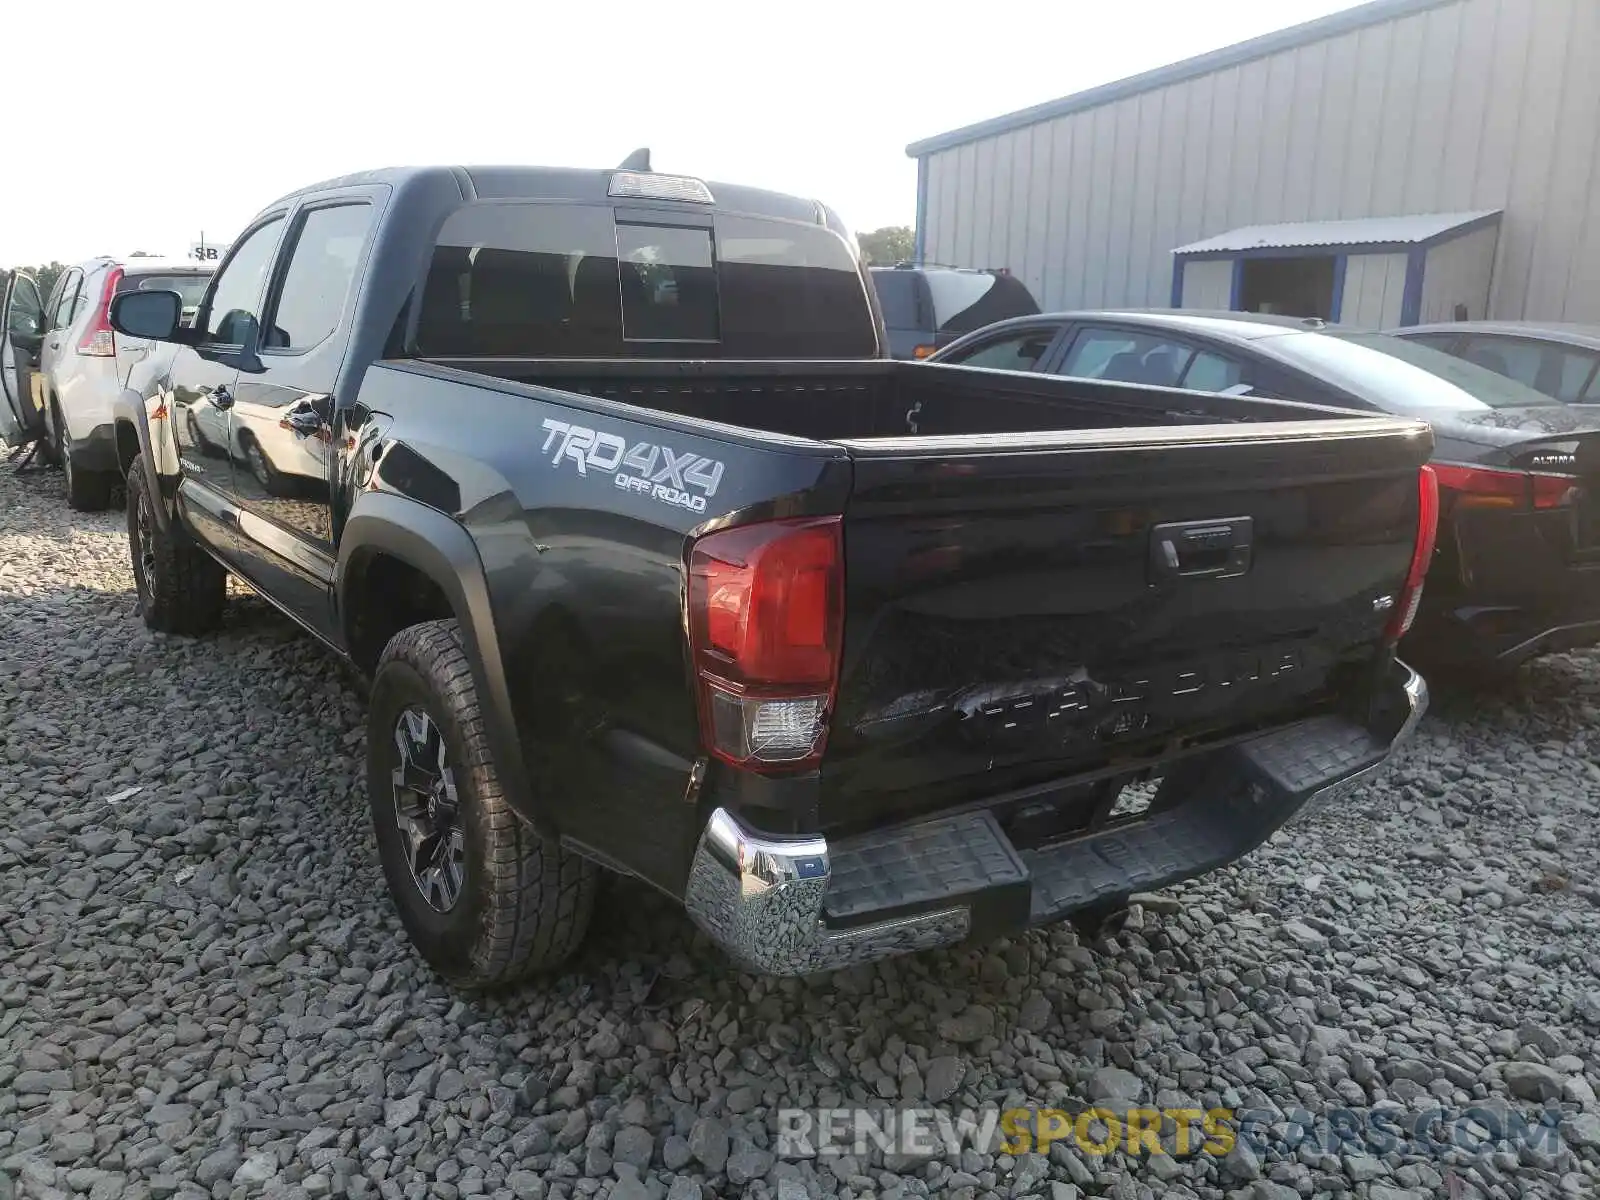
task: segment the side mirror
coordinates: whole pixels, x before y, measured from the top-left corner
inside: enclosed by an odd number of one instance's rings
[[[114,298],[109,311],[110,322],[116,331],[132,338],[162,341],[178,341],[183,305],[182,296],[177,291],[163,290],[126,292]]]
[[[11,314],[9,332],[14,335],[26,338],[36,337],[39,333],[39,319],[34,315],[17,309]]]

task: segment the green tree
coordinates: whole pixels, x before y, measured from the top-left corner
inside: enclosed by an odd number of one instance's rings
[[[908,226],[888,226],[858,236],[858,242],[869,263],[880,266],[887,266],[913,259],[915,251],[914,231]]]
[[[49,264],[29,269],[29,273],[33,276],[39,287],[41,299],[48,300],[58,278],[68,269],[65,264],[52,260]]]
[[[39,288],[41,300],[47,299],[57,279],[67,268],[63,263],[53,261],[47,265],[36,267],[23,267],[18,270],[33,277]],[[7,271],[0,269],[0,290],[4,287],[10,275]]]

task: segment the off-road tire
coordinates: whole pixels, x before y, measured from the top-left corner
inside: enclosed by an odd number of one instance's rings
[[[513,810],[506,798],[492,756],[467,652],[455,620],[435,620],[408,627],[389,640],[372,677],[368,723],[368,799],[382,866],[405,929],[424,959],[441,975],[458,986],[475,989],[499,988],[559,965],[579,947],[590,923],[599,874],[593,863],[543,837]],[[396,743],[396,727],[407,708],[420,708],[437,728],[453,773],[464,845],[464,866],[460,894],[450,909],[441,913],[428,902],[414,877],[399,824],[393,774],[402,757]]]
[[[173,524],[164,532],[156,521],[157,498],[151,496],[142,454],[135,457],[129,467],[126,485],[128,526],[131,561],[141,614],[148,628],[165,633],[196,635],[208,632],[219,625],[226,597],[226,571]],[[141,508],[145,513],[141,528]]]

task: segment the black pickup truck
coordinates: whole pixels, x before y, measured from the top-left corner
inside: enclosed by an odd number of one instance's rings
[[[665,893],[745,966],[797,974],[1098,912],[1243,855],[1310,801],[1324,801],[1377,769],[1424,711],[1426,687],[1392,652],[1417,603],[1436,518],[1428,427],[1416,421],[1296,404],[888,360],[870,278],[838,217],[813,201],[642,170],[431,169],[377,171],[315,185],[270,204],[233,244],[192,327],[182,327],[177,294],[143,291],[116,298],[111,319],[125,334],[178,342],[170,369],[121,396],[117,426],[139,603],[152,629],[197,634],[217,623],[230,571],[371,677],[368,795],[385,874],[410,936],[438,971],[469,986],[498,984],[561,961],[583,937],[600,868],[633,874]]]

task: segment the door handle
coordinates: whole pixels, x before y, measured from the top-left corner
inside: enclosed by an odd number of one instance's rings
[[[1245,574],[1251,566],[1253,545],[1253,519],[1248,516],[1211,520],[1166,523],[1152,526],[1148,564],[1151,583],[1182,579],[1229,578]]]
[[[230,390],[224,385],[216,388],[210,393],[211,406],[219,410],[226,410],[232,407],[234,398]]]
[[[315,435],[322,429],[324,423],[322,417],[312,408],[296,408],[287,413],[281,423],[286,426],[298,437],[302,438]]]
[[[58,341],[51,341],[49,344],[49,348],[54,349],[59,349],[61,343]]]

